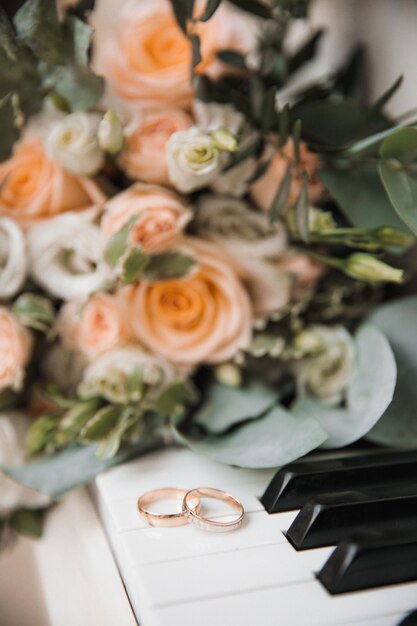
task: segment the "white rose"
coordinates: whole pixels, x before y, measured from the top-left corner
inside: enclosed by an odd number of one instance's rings
[[[100,116],[83,112],[76,112],[66,116],[61,120],[53,123],[45,139],[45,148],[48,155],[51,159],[57,161],[66,171],[79,176],[90,176],[96,173],[101,167],[103,163],[103,154],[98,144],[97,133],[100,120]]]
[[[194,127],[188,130],[173,133],[167,143],[167,161],[169,178],[174,187],[184,194],[208,186],[214,178],[218,175],[228,158],[227,154],[220,151],[210,135]]]
[[[27,253],[25,237],[20,227],[12,220],[8,218],[0,218],[0,299],[7,299],[13,297],[22,287],[27,275]]]
[[[9,466],[15,466],[23,463],[25,458],[24,439],[30,421],[24,415],[17,413],[11,413],[8,415],[0,414],[0,465]],[[29,508],[40,508],[48,505],[51,501],[50,497],[35,490],[25,486],[16,483],[0,471],[0,519],[6,517],[14,510],[22,507]]]
[[[110,401],[125,402],[130,399],[138,401],[146,394],[147,398],[155,391],[160,391],[176,380],[175,371],[172,365],[160,357],[148,353],[136,346],[127,346],[109,351],[97,358],[86,368],[78,390],[80,395],[86,398],[101,395],[105,397]],[[133,385],[129,386],[129,381],[133,376],[135,381]],[[143,384],[143,389],[138,385],[138,381]]]
[[[255,312],[260,315],[281,310],[287,305],[291,298],[292,282],[290,274],[271,261],[287,251],[287,238],[285,228],[281,222],[270,223],[266,215],[253,211],[247,203],[241,200],[225,196],[205,195],[200,198],[195,215],[194,224],[198,234],[203,238],[215,243],[225,251],[233,268],[245,282],[250,293]]]
[[[318,325],[310,326],[309,331],[315,334],[318,349],[317,354],[302,359],[293,366],[299,395],[309,395],[320,399],[328,405],[338,405],[342,399],[347,386],[354,372],[355,362],[355,351],[353,339],[346,329],[340,326],[329,327]]]
[[[35,281],[53,296],[67,300],[84,297],[104,286],[109,277],[109,270],[104,260],[103,251],[104,246],[100,229],[92,221],[95,212],[89,210],[81,213],[69,212],[32,227],[28,233],[28,239],[30,266],[31,273]]]

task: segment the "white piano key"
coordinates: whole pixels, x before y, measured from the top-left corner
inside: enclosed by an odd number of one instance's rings
[[[210,599],[171,605],[154,610],[152,626],[195,626],[196,622],[201,626],[212,626],[217,623],[223,626],[251,626],[258,624],[265,626],[344,626],[350,622],[356,623],[361,620],[366,625],[370,619],[386,618],[387,612],[394,614],[410,610],[415,607],[417,596],[417,583],[393,586],[367,591],[331,597],[319,584],[315,579],[308,582],[248,592],[236,595],[225,595]]]
[[[152,527],[121,533],[121,541],[132,564],[137,565],[160,562],[206,554],[232,551],[257,546],[272,544],[288,543],[282,532],[282,516],[270,516],[264,511],[248,514],[240,528],[236,531],[225,533],[213,533],[201,530],[190,525],[173,528],[164,528]]]

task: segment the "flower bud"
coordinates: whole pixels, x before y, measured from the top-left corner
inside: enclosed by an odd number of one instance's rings
[[[370,255],[363,253],[356,253],[349,256],[346,261],[345,268],[346,273],[352,277],[367,282],[386,282],[401,283],[403,280],[403,270],[394,268]]]
[[[314,330],[306,328],[296,335],[293,340],[293,347],[300,353],[304,355],[313,353],[318,351],[322,346],[322,341],[319,336]]]
[[[215,146],[221,151],[230,152],[235,152],[238,147],[238,142],[236,136],[228,130],[224,128],[220,128],[210,133],[211,137]]]
[[[239,387],[242,382],[242,377],[240,369],[231,363],[225,363],[215,368],[215,375],[218,382],[226,386],[233,387]]]
[[[123,128],[120,120],[116,113],[112,110],[108,110],[103,117],[99,124],[97,136],[99,146],[104,151],[112,155],[116,154],[122,149],[124,141]]]
[[[410,245],[415,240],[412,236],[392,227],[385,226],[379,228],[375,230],[375,235],[379,243],[383,246],[406,246]]]
[[[312,234],[320,234],[326,231],[332,230],[336,228],[336,226],[331,213],[309,205],[308,214],[308,231]],[[293,235],[297,235],[298,231],[296,220],[296,213],[294,207],[288,212],[287,219],[288,228]]]

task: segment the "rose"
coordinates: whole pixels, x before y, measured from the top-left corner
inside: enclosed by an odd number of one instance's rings
[[[303,359],[295,363],[294,368],[298,392],[301,395],[309,395],[319,398],[325,403],[331,405],[339,404],[343,397],[344,392],[353,375],[355,362],[355,352],[354,345],[351,335],[341,326],[328,327],[319,325],[315,325],[309,329],[317,337],[319,348],[317,354]]]
[[[292,142],[287,142],[283,149],[277,152],[273,152],[270,148],[264,156],[265,159],[273,157],[265,174],[258,179],[250,188],[251,196],[258,206],[264,210],[269,211],[280,186],[287,171],[289,164],[294,162],[295,158],[294,148]],[[300,158],[299,166],[293,168],[290,190],[287,203],[287,208],[296,202],[301,189],[302,180],[300,172],[306,171],[309,177],[308,186],[308,195],[309,201],[313,204],[321,198],[324,192],[324,187],[317,175],[317,171],[319,164],[318,156],[308,150],[304,142],[300,142],[299,146]]]
[[[14,221],[7,218],[0,218],[0,298],[5,299],[13,297],[21,288],[27,276],[27,254],[25,238],[21,229]]]
[[[25,375],[25,368],[30,358],[32,347],[32,338],[30,333],[8,309],[4,307],[0,307],[0,391],[10,388],[16,391],[20,391],[22,387]]]
[[[102,288],[109,277],[109,271],[103,256],[103,242],[100,230],[97,226],[93,224],[94,212],[87,211],[78,213],[69,212],[51,219],[46,223],[33,226],[28,230],[28,242],[31,274],[35,281],[53,296],[66,300],[83,297]]]
[[[107,203],[101,224],[102,231],[106,239],[112,236],[133,218],[138,218],[131,230],[129,242],[132,246],[139,245],[147,252],[153,252],[172,243],[191,218],[191,213],[182,199],[175,193],[158,186],[137,183],[125,191],[115,196]]]
[[[142,344],[171,362],[189,366],[197,365],[202,362],[217,363],[233,358],[239,350],[246,348],[250,343],[252,318],[248,295],[234,272],[222,258],[222,253],[214,246],[195,239],[187,241],[193,252],[198,255],[199,265],[198,270],[192,276],[178,280],[168,280],[150,283],[144,281],[133,287],[129,287],[129,297],[124,299],[129,312],[132,333]]]
[[[51,161],[47,158],[42,142],[39,138],[33,135],[26,135],[22,142],[17,145],[11,158],[0,165],[0,216],[8,216],[25,228],[37,221],[49,218],[63,212],[83,210],[92,206],[102,204],[105,197],[96,184],[90,179],[75,177],[64,171],[58,164]]]
[[[26,416],[22,414],[14,412],[7,415],[2,413],[0,416],[0,466],[16,466],[22,464],[25,459],[25,453],[24,438],[29,424]],[[21,508],[41,508],[46,506],[51,503],[50,497],[23,485],[21,485],[12,480],[4,474],[0,472],[0,519],[6,517],[15,510]]]
[[[191,103],[193,90],[190,81],[190,69],[192,57],[191,43],[178,26],[169,0],[146,0],[125,2],[121,10],[108,0],[101,0],[93,14],[92,19],[96,34],[95,58],[94,63],[96,71],[108,79],[111,89],[122,99],[149,109],[164,108],[171,105],[185,107]],[[195,24],[195,33],[200,36],[203,61],[198,65],[198,71],[207,71],[218,74],[223,67],[216,59],[216,51],[223,49],[247,50],[255,45],[256,35],[253,20],[223,4],[208,22]],[[203,10],[205,2],[197,2],[198,11]]]
[[[78,389],[79,394],[85,398],[102,396],[112,402],[127,402],[131,400],[140,400],[146,394],[147,400],[157,392],[161,391],[175,380],[175,371],[171,364],[156,355],[152,355],[137,346],[125,346],[105,353],[93,361],[86,369]],[[136,384],[129,386],[129,381],[135,378]]]
[[[61,310],[57,324],[57,329],[66,347],[82,354],[90,361],[99,355],[126,342],[127,338],[127,330],[123,312],[118,299],[110,294],[98,292],[91,296],[83,306],[78,301],[72,301],[66,304]]]
[[[99,115],[77,112],[65,116],[62,120],[53,123],[45,139],[45,148],[49,158],[59,163],[66,171],[79,176],[87,176],[95,174],[102,166],[104,161],[103,154],[98,144],[97,135],[100,119]]]
[[[131,178],[157,184],[169,185],[169,181],[166,152],[166,145],[171,135],[176,132],[188,129],[192,123],[191,116],[179,109],[170,109],[145,116],[139,123],[136,119],[126,127],[126,138],[125,145],[119,159],[119,164]]]
[[[206,186],[218,175],[225,163],[225,154],[221,152],[210,135],[194,127],[186,131],[177,132],[170,136],[167,146],[167,157],[168,171],[170,182],[181,192],[188,193]]]

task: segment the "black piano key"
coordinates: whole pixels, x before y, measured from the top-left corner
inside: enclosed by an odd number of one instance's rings
[[[416,610],[406,616],[398,625],[399,626],[417,626],[417,610]]]
[[[417,481],[417,450],[393,451],[340,457],[335,459],[327,460],[306,461],[290,464],[278,471],[271,481],[261,499],[262,504],[269,513],[281,512],[299,508],[313,496],[324,493],[333,493],[339,491],[353,490],[378,484],[387,486],[397,484],[407,479]]]
[[[335,544],[358,533],[390,531],[407,532],[417,528],[417,495],[411,495],[389,498],[384,497],[379,494],[371,500],[369,497],[370,493],[362,492],[347,492],[334,495],[324,495],[309,501],[304,505],[285,535],[292,545],[298,550],[321,547]]]
[[[406,583],[417,579],[417,529],[407,533],[381,534],[376,536],[366,535],[354,539],[341,542],[331,555],[318,574],[316,576],[331,594],[337,594],[378,587],[391,584]]]

